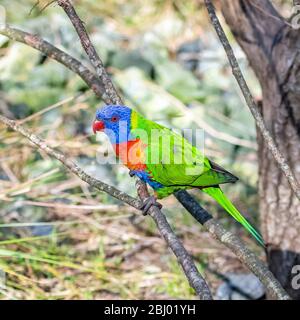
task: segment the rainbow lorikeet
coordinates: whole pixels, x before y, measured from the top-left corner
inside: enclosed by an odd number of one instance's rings
[[[227,183],[234,183],[239,179],[207,158],[194,146],[188,142],[185,138],[169,129],[155,122],[146,119],[135,111],[125,106],[119,105],[107,105],[102,108],[97,110],[93,128],[94,134],[98,131],[103,131],[108,137],[118,158],[129,168],[131,176],[135,175],[153,188],[157,198],[161,199],[177,191],[193,188],[197,188],[214,198],[228,213],[245,227],[255,238],[262,245],[264,245],[262,237],[241,214],[231,202],[223,193],[219,185]],[[150,197],[144,208],[145,213],[151,205],[159,205],[154,197]]]

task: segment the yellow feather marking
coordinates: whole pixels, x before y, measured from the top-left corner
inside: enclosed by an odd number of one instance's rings
[[[131,129],[137,129],[138,125],[138,116],[137,112],[136,112],[132,110],[131,115]]]

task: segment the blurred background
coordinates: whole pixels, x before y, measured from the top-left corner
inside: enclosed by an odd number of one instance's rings
[[[8,299],[196,299],[173,255],[166,246],[151,220],[107,195],[93,190],[44,153],[36,150],[26,139],[0,125],[0,268],[5,279],[0,287],[0,298]],[[111,0],[105,1],[87,0],[74,3],[90,34],[93,42],[126,103],[148,118],[173,128],[203,128],[205,132],[205,154],[240,178],[237,184],[224,187],[229,197],[253,224],[258,226],[257,163],[255,125],[233,77],[224,52],[209,22],[204,6],[197,1],[167,1]],[[64,67],[29,47],[0,36],[0,113],[12,119],[16,119],[73,159],[88,173],[135,196],[135,180],[129,177],[127,169],[120,165],[97,165],[96,154],[103,145],[103,139],[92,135],[91,125],[96,109],[103,104],[86,86],[80,78]],[[247,273],[233,254],[209,235],[179,206],[173,196],[162,201],[167,218],[192,255],[216,296],[222,300],[234,297],[249,298],[249,293],[234,288],[244,281],[253,283],[252,298],[263,297],[263,289]],[[20,29],[37,34],[89,66],[74,30],[61,8],[54,4],[41,11],[46,2],[42,1],[34,7],[35,1],[0,0],[0,5],[5,7],[9,24]],[[202,193],[193,191],[193,195],[224,225],[242,238],[259,256],[262,252],[246,232],[217,205]],[[245,58],[228,29],[226,29],[251,90],[257,100],[261,98],[260,87]],[[288,1],[274,1],[282,13],[289,12]]]

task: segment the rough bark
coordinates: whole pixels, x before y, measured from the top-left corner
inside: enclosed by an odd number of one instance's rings
[[[277,145],[286,158],[298,181],[300,180],[300,53],[300,31],[292,28],[283,19],[268,0],[225,0],[221,2],[223,14],[236,39],[245,52],[252,67],[262,87],[262,99],[261,110],[267,128],[271,133]],[[292,289],[291,280],[293,276],[291,272],[294,265],[300,264],[300,202],[293,193],[287,180],[273,158],[259,133],[258,132],[259,186],[261,222],[263,235],[268,245],[267,253],[268,262],[271,270],[287,291],[295,299],[300,299],[300,290]]]

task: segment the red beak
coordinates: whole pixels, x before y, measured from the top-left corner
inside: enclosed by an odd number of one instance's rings
[[[104,127],[105,129],[104,122],[96,120],[93,123],[93,131],[95,135],[97,131],[103,131]]]

